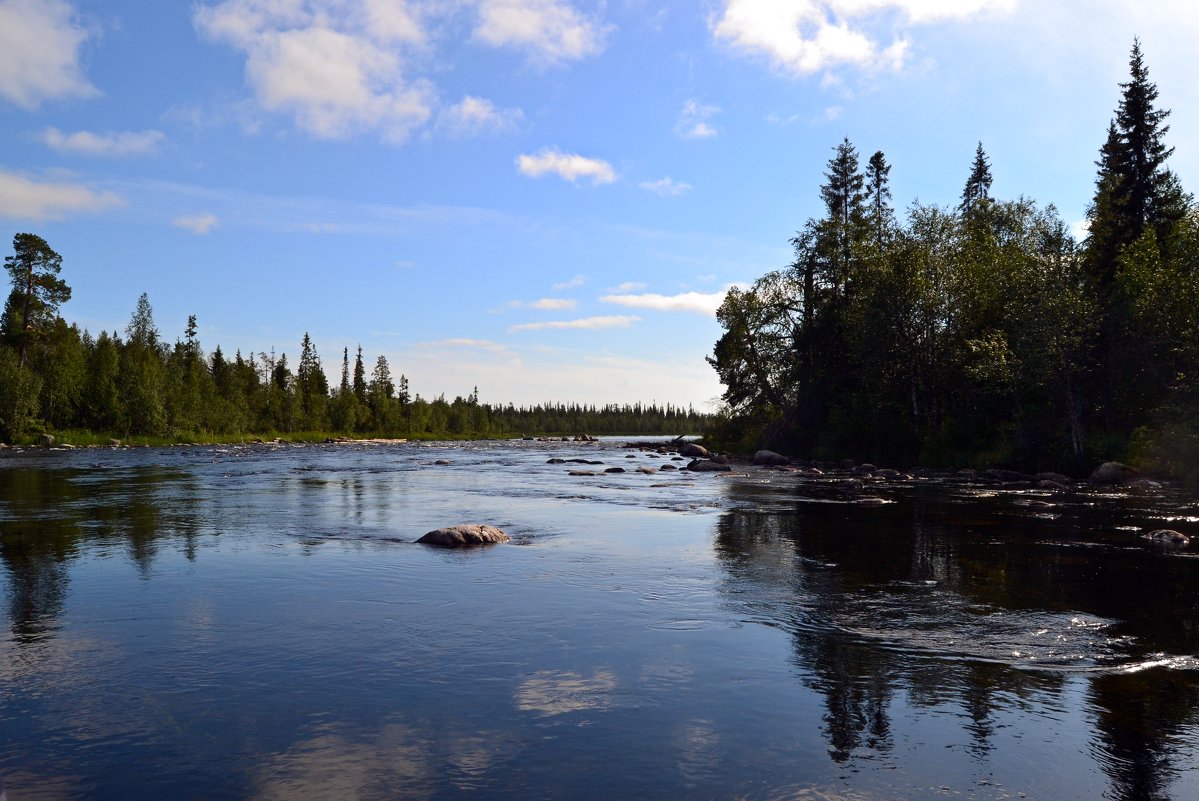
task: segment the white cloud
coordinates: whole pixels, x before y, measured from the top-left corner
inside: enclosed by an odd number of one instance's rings
[[[73,184],[41,182],[10,172],[0,170],[0,217],[39,220],[59,219],[70,213],[89,213],[120,205],[125,201],[118,195],[110,192],[97,192],[84,186]]]
[[[675,126],[676,134],[683,138],[710,138],[718,136],[718,131],[708,123],[709,118],[720,112],[721,108],[715,105],[701,104],[696,99],[691,99],[685,102]]]
[[[713,34],[739,50],[768,57],[776,68],[799,74],[808,74],[841,66],[850,66],[872,69],[899,69],[902,65],[910,43],[900,35],[885,47],[874,33],[875,28],[891,31],[898,27],[964,19],[986,12],[1004,12],[1013,9],[1017,0],[795,0],[788,2],[773,0],[725,0],[723,13],[710,22]]]
[[[553,284],[552,289],[555,291],[559,291],[567,289],[576,288],[586,283],[586,277],[581,275],[576,275],[573,277],[565,281]]]
[[[199,31],[212,39],[230,44],[246,53],[245,78],[258,103],[267,111],[292,115],[297,125],[318,138],[343,139],[362,132],[376,132],[386,141],[398,143],[431,117],[433,89],[426,81],[409,81],[404,76],[403,47],[421,45],[426,38],[418,17],[405,0],[373,0],[358,4],[344,4],[338,0],[226,0],[215,5],[198,7],[192,20]]]
[[[567,3],[556,0],[479,0],[478,19],[473,36],[478,40],[495,47],[512,47],[525,50],[535,63],[555,63],[570,60],[577,60],[602,52],[607,29],[596,20],[586,18]]]
[[[574,299],[558,298],[542,298],[527,304],[528,307],[540,310],[557,311],[572,310],[576,308],[577,303]]]
[[[510,131],[517,127],[524,116],[520,108],[497,108],[491,101],[467,95],[461,102],[442,110],[438,116],[437,127],[448,131],[451,135],[461,137]]]
[[[571,329],[594,330],[614,328],[626,328],[641,320],[635,316],[596,316],[566,321],[551,321],[527,323],[514,325],[509,328],[509,332],[532,331],[550,329]]]
[[[149,154],[155,152],[166,139],[165,134],[155,130],[136,132],[115,132],[100,134],[87,131],[79,131],[72,133],[65,133],[51,126],[42,133],[42,140],[50,148],[58,151],[88,155],[117,157],[121,156]]]
[[[534,155],[521,155],[516,159],[517,168],[521,173],[531,177],[539,177],[548,173],[552,173],[572,182],[576,182],[581,178],[590,178],[593,185],[611,183],[616,180],[616,174],[611,165],[605,161],[562,152],[547,148]]]
[[[205,235],[218,225],[219,221],[217,217],[211,213],[202,213],[193,215],[184,215],[176,218],[172,221],[172,225],[176,227],[188,230],[198,235]]]
[[[646,288],[646,284],[639,282],[623,282],[612,289],[611,292],[620,293],[625,293],[634,292]]]
[[[655,181],[645,181],[638,184],[640,188],[650,191],[662,196],[677,196],[685,193],[691,190],[692,186],[685,182],[677,182],[669,177],[664,177]]]
[[[661,311],[679,311],[713,315],[724,300],[728,291],[727,287],[723,290],[711,293],[689,292],[673,295],[664,295],[651,293],[641,294],[612,294],[602,296],[599,301],[634,308],[649,309]]]
[[[1090,226],[1091,224],[1089,219],[1083,219],[1073,223],[1070,227],[1070,232],[1074,239],[1080,242],[1084,240],[1089,236]]]
[[[0,96],[25,109],[35,109],[45,100],[70,97],[89,97],[99,93],[83,74],[80,64],[80,51],[89,34],[74,19],[73,8],[63,0],[0,0]]]

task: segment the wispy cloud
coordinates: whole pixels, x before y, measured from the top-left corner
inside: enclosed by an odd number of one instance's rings
[[[467,338],[449,338],[447,339],[418,343],[420,348],[459,348],[479,350],[500,355],[511,356],[512,352],[508,347],[490,340]]]
[[[57,182],[43,182],[11,172],[0,170],[0,217],[35,220],[46,220],[59,219],[73,213],[92,213],[123,204],[125,199],[112,192],[94,190],[82,185]]]
[[[530,177],[540,177],[546,174],[554,174],[568,181],[575,182],[582,178],[590,178],[593,185],[612,183],[616,180],[615,171],[608,162],[547,148],[533,155],[520,155],[516,161],[517,168],[523,174]]]
[[[713,116],[721,111],[720,107],[714,105],[702,104],[695,99],[689,99],[684,104],[675,126],[676,133],[683,138],[710,138],[718,136],[718,131],[707,121]]]
[[[179,216],[172,220],[172,226],[188,230],[198,235],[205,235],[218,225],[219,221],[217,217],[211,213],[202,213],[200,214]]]
[[[0,0],[0,96],[25,109],[35,109],[47,100],[72,97],[90,97],[100,93],[83,74],[80,62],[81,49],[89,34],[76,20],[72,7],[63,0]]]
[[[474,38],[491,46],[516,48],[525,51],[532,62],[546,64],[577,60],[597,54],[603,50],[607,27],[597,19],[584,16],[569,3],[558,0],[479,0]]]
[[[553,284],[552,289],[555,291],[560,291],[573,288],[576,288],[586,283],[586,277],[582,275],[576,275],[573,277],[565,281]]]
[[[160,131],[152,130],[137,132],[120,132],[98,133],[87,131],[78,131],[71,133],[65,133],[51,126],[42,133],[42,140],[47,146],[56,151],[86,155],[115,157],[155,153],[166,140],[165,134]]]
[[[872,35],[871,22],[877,18],[899,17],[909,26],[948,20],[963,19],[989,11],[1004,12],[1015,8],[1016,0],[794,0],[785,4],[774,0],[724,0],[724,12],[712,18],[711,27],[714,36],[743,52],[766,56],[776,68],[803,75],[843,66],[873,69],[897,69],[902,67],[910,42],[901,35],[885,46]]]
[[[570,329],[593,330],[616,328],[628,328],[641,319],[635,316],[595,316],[566,321],[549,321],[518,324],[508,328],[509,332],[532,331],[550,329]]]
[[[444,130],[452,136],[463,137],[503,133],[515,129],[525,117],[519,108],[498,108],[490,100],[466,95],[461,102],[443,109],[438,115],[437,128]]]
[[[608,291],[615,293],[626,293],[635,292],[646,288],[646,284],[639,282],[624,282]]]
[[[599,301],[627,307],[663,311],[678,311],[714,315],[716,311],[727,295],[728,287],[723,290],[711,293],[687,292],[674,295],[666,295],[650,293],[640,294],[613,294],[601,296]]]
[[[639,187],[645,190],[652,192],[661,196],[678,196],[691,190],[692,186],[688,183],[674,180],[669,177],[664,177],[655,181],[646,181],[639,183]]]
[[[544,298],[525,304],[530,308],[549,311],[566,311],[576,309],[577,303],[574,299],[560,298]]]

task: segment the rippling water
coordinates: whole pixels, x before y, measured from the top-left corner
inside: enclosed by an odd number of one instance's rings
[[[565,798],[692,799],[1199,799],[1199,550],[1155,548],[1138,535],[1161,526],[1199,534],[1199,504],[1182,494],[1008,489],[971,477],[936,475],[853,485],[844,474],[809,475],[747,468],[734,475],[658,471],[671,457],[611,441],[598,444],[494,443],[192,448],[0,454],[0,584],[4,590],[9,629],[0,639],[0,771],[11,799],[220,799]],[[494,523],[514,535],[514,545],[448,553],[412,543],[431,528],[458,522]],[[549,458],[598,460],[625,473],[573,476]]]

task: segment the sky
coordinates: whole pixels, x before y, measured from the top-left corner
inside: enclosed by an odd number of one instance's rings
[[[722,332],[714,313],[726,291],[789,264],[793,232],[821,212],[819,185],[833,148],[847,136],[865,161],[878,149],[888,157],[895,204],[956,205],[980,140],[992,164],[994,197],[1052,203],[1072,226],[1082,222],[1093,190],[1096,158],[1128,72],[1128,52],[1138,36],[1162,107],[1170,110],[1171,165],[1189,190],[1198,179],[1199,83],[1194,82],[1199,6],[1188,1],[855,0],[0,0],[0,250],[19,231],[40,234],[63,258],[62,276],[74,291],[62,315],[92,332],[123,331],[143,291],[166,341],[179,339],[194,313],[205,350],[286,353],[293,364],[307,331],[336,386],[344,348],[362,348],[368,372],[380,354],[425,398],[467,396],[476,386],[484,402],[670,403],[713,410],[722,389],[705,359]]]

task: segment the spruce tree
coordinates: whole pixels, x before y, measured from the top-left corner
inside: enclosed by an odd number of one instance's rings
[[[869,205],[868,215],[876,245],[882,245],[893,214],[891,203],[892,194],[889,185],[889,173],[892,167],[887,163],[883,151],[876,151],[871,157],[867,165],[865,179],[867,201]]]
[[[963,215],[969,215],[982,202],[990,199],[990,189],[993,180],[989,164],[981,140],[977,146],[971,172],[962,194],[959,209]]]
[[[1159,90],[1150,80],[1139,41],[1134,40],[1129,62],[1130,80],[1121,84],[1121,97],[1099,156],[1095,195],[1088,211],[1089,228],[1084,259],[1086,278],[1098,305],[1099,333],[1093,394],[1104,426],[1119,431],[1136,425],[1170,381],[1159,362],[1159,354],[1146,349],[1145,331],[1137,331],[1145,287],[1158,283],[1153,274],[1171,261],[1176,229],[1187,214],[1191,201],[1165,163],[1174,150],[1165,145],[1169,110],[1155,108]]]
[[[824,257],[826,282],[847,292],[852,281],[852,264],[857,243],[861,239],[865,226],[865,180],[860,171],[857,152],[847,137],[835,149],[834,155],[828,162],[825,182],[819,191],[826,208],[826,217],[820,226],[818,247]]]

